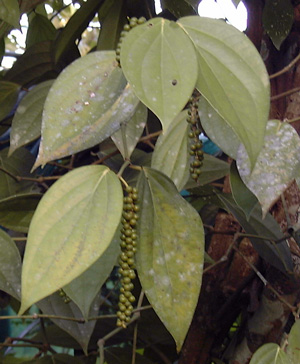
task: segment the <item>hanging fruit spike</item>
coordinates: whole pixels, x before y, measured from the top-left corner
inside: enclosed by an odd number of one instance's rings
[[[118,318],[117,321],[117,326],[125,328],[131,318],[133,308],[132,304],[135,302],[135,298],[132,292],[134,286],[132,282],[136,276],[134,269],[134,258],[136,251],[137,241],[136,226],[139,216],[138,217],[139,208],[137,204],[138,200],[138,193],[137,189],[127,185],[126,190],[127,196],[124,197],[122,221],[121,238],[120,247],[121,245],[121,252],[119,260],[119,273],[121,277],[121,285],[119,299],[119,309],[117,313]]]

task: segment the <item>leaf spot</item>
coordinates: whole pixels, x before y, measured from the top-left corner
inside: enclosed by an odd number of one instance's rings
[[[175,79],[173,80],[172,81],[172,85],[175,86],[177,85],[177,80]]]

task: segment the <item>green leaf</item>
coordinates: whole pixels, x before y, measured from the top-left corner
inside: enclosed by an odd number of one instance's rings
[[[188,135],[189,127],[186,119],[188,115],[186,110],[180,113],[174,120],[166,132],[160,135],[155,146],[155,149],[153,153],[151,167],[160,171],[170,178],[174,183],[179,191],[184,187],[189,177],[189,162],[190,158],[188,144]]]
[[[79,319],[83,319],[81,313],[78,307],[73,302],[65,303],[60,295],[57,292],[46,298],[37,303],[37,306],[42,310],[44,314],[50,315],[61,316]],[[92,320],[84,323],[79,323],[75,321],[72,321],[60,319],[51,319],[56,325],[65,331],[69,334],[79,343],[86,354],[87,354],[87,349],[91,336],[96,324],[96,320]],[[88,316],[97,316],[98,314],[100,299],[100,295],[98,295],[91,306],[91,309]]]
[[[194,48],[190,40],[177,24],[168,20],[160,18],[154,18],[147,22],[132,29],[122,42],[121,53],[121,64],[126,78],[133,87],[136,94],[141,101],[158,116],[163,126],[165,132],[173,120],[184,107],[192,93],[198,76],[197,69],[197,60]]]
[[[148,299],[159,317],[175,340],[178,350],[180,350],[192,319],[197,302],[202,279],[204,248],[204,234],[201,220],[195,209],[181,197],[172,181],[162,173],[150,168],[143,168],[138,184],[140,207],[140,220],[138,228],[138,239],[139,243],[136,260],[137,269],[140,281]]]
[[[38,206],[30,226],[24,259],[22,277],[22,303],[20,312],[24,312],[29,306],[66,285],[85,271],[104,253],[111,241],[118,226],[122,211],[123,194],[120,182],[114,173],[104,166],[87,166],[73,170],[65,175],[53,185],[46,193]]]
[[[49,80],[41,83],[28,92],[28,93],[21,101],[15,113],[12,123],[12,127],[10,135],[10,143],[9,156],[17,149],[22,146],[26,145],[39,137],[41,133],[41,129],[42,115],[44,104],[50,88],[53,83],[53,80]]]
[[[253,355],[249,364],[291,364],[287,355],[286,354],[277,344],[273,343],[269,343],[261,346]]]
[[[11,25],[16,28],[19,28],[19,24],[20,14],[19,5],[17,0],[0,0],[0,18]]]
[[[233,197],[237,205],[242,209],[245,214],[246,218],[248,219],[254,207],[258,201],[254,194],[247,188],[240,177],[235,161],[233,161],[230,168],[230,184]]]
[[[192,6],[191,1],[185,0],[161,0],[161,5],[163,9],[167,9],[177,18],[190,15],[197,15],[197,6]]]
[[[198,183],[196,184],[190,177],[190,179],[185,187],[186,188],[191,188],[195,187],[199,185],[205,185],[223,177],[227,175],[229,172],[230,165],[228,163],[221,160],[208,154],[204,154],[204,158],[202,167],[201,168],[201,173],[198,179]]]
[[[0,81],[0,120],[4,119],[12,110],[16,103],[20,89],[20,85],[17,84],[12,82],[4,81]]]
[[[120,236],[120,229],[117,229],[115,235],[110,244],[101,256],[94,264],[78,277],[63,288],[66,294],[74,301],[81,311],[85,319],[87,319],[91,305],[102,286],[110,274],[118,258],[120,250],[119,246]]]
[[[291,364],[298,364],[300,361],[300,323],[299,319],[297,319],[291,329],[288,339],[288,344],[286,352],[291,361]]]
[[[285,273],[293,270],[293,262],[292,262],[290,250],[286,242],[283,238],[283,235],[278,224],[271,214],[267,214],[264,219],[262,219],[260,206],[256,205],[252,211],[248,220],[246,218],[244,213],[240,207],[236,205],[234,201],[229,194],[216,194],[225,207],[225,209],[232,213],[247,234],[256,235],[266,239],[266,240],[252,237],[250,239],[254,247],[261,257],[273,266]],[[275,243],[276,239],[281,241],[279,243]]]
[[[26,38],[26,47],[28,48],[37,43],[41,42],[54,40],[56,36],[56,29],[50,20],[46,17],[42,15],[35,13],[31,20],[30,21]]]
[[[39,80],[43,77],[51,72],[54,72],[54,66],[52,58],[52,42],[48,41],[36,44],[26,50],[25,53],[18,58],[11,69],[6,73],[4,79],[8,81],[20,83],[18,84],[25,86]]]
[[[146,124],[148,112],[146,107],[141,103],[139,103],[134,114],[130,120],[126,123],[122,123],[120,129],[114,133],[111,137],[117,147],[121,153],[124,159],[129,158],[134,150],[143,132],[144,128]]]
[[[77,60],[65,69],[55,81],[49,92],[44,108],[42,126],[42,140],[37,161],[34,167],[44,164],[48,161],[64,157],[94,146],[113,134],[120,127],[121,123],[126,123],[132,116],[139,102],[133,92],[131,87],[127,84],[122,72],[115,60],[115,52],[111,51],[92,52]]]
[[[8,197],[0,200],[0,225],[8,229],[20,232],[27,233],[29,228],[30,223],[37,206],[43,194],[34,193],[30,194],[27,194],[21,194]]]
[[[31,191],[33,188],[33,183],[29,181],[17,181],[11,176],[3,171],[4,170],[13,175],[14,176],[30,177],[34,177],[34,175],[29,173],[34,162],[34,157],[27,149],[23,148],[18,149],[14,154],[9,157],[7,156],[8,152],[8,147],[0,151],[0,166],[3,170],[0,170],[0,199],[6,198],[6,197],[14,195]]]
[[[97,50],[112,50],[116,49],[120,38],[120,34],[123,29],[123,25],[127,23],[126,10],[126,1],[122,0],[113,0],[110,8],[107,13],[105,13],[103,17],[100,11],[99,14],[99,20],[101,24],[101,28],[97,44]]]
[[[269,77],[262,59],[251,41],[242,33],[233,27],[220,20],[197,17],[182,17],[178,22],[192,40],[197,51],[199,70],[199,74],[196,87],[218,113],[234,131],[245,146],[250,159],[253,166],[263,145],[266,124],[269,112]]]
[[[247,155],[242,147],[239,150],[237,158],[237,166],[241,177],[246,185],[257,197],[262,207],[263,217],[280,196],[288,187],[291,182],[299,175],[300,165],[300,139],[295,129],[290,124],[282,122],[278,120],[270,120],[267,125],[264,146],[259,155],[253,170],[250,170],[250,163]]]
[[[198,111],[202,126],[206,134],[214,143],[220,147],[222,151],[232,158],[236,159],[238,149],[240,142],[237,136],[233,130],[208,102],[203,96],[199,99]]]
[[[9,235],[0,229],[0,248],[1,252],[0,257],[0,290],[1,290],[13,296],[18,300],[20,300],[21,292],[21,259],[19,251],[14,242]]]
[[[271,39],[275,47],[279,50],[282,43],[286,38],[290,32],[294,21],[294,8],[290,0],[275,0],[277,1],[270,0],[266,0],[262,16],[263,25],[265,30]]]
[[[74,46],[76,39],[79,39],[81,35],[95,15],[97,11],[101,6],[104,2],[104,0],[90,0],[80,5],[81,6],[74,14],[69,20],[67,24],[60,33],[57,38],[54,45],[55,54],[54,55],[54,60],[56,64],[61,60],[66,53]]]

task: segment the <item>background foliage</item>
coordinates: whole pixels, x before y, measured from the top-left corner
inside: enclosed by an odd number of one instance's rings
[[[0,59],[3,65],[0,75],[0,283],[1,330],[0,363],[73,363],[128,364],[299,363],[299,208],[300,204],[299,73],[299,6],[297,1],[244,1],[248,11],[248,25],[245,35],[224,21],[197,16],[198,1],[161,1],[160,14],[156,13],[154,0],[77,0],[66,6],[62,0],[0,1]],[[20,27],[20,16],[29,20],[23,54],[12,30]],[[6,55],[16,59],[11,67],[5,68]]]

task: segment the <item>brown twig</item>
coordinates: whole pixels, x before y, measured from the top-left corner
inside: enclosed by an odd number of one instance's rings
[[[300,54],[286,66],[281,70],[269,76],[270,80],[271,79],[275,78],[285,73],[291,69],[300,59]]]
[[[295,87],[297,88],[294,88],[284,92],[271,97],[271,101],[275,101],[279,99],[287,96],[297,92],[300,91],[300,87]]]

